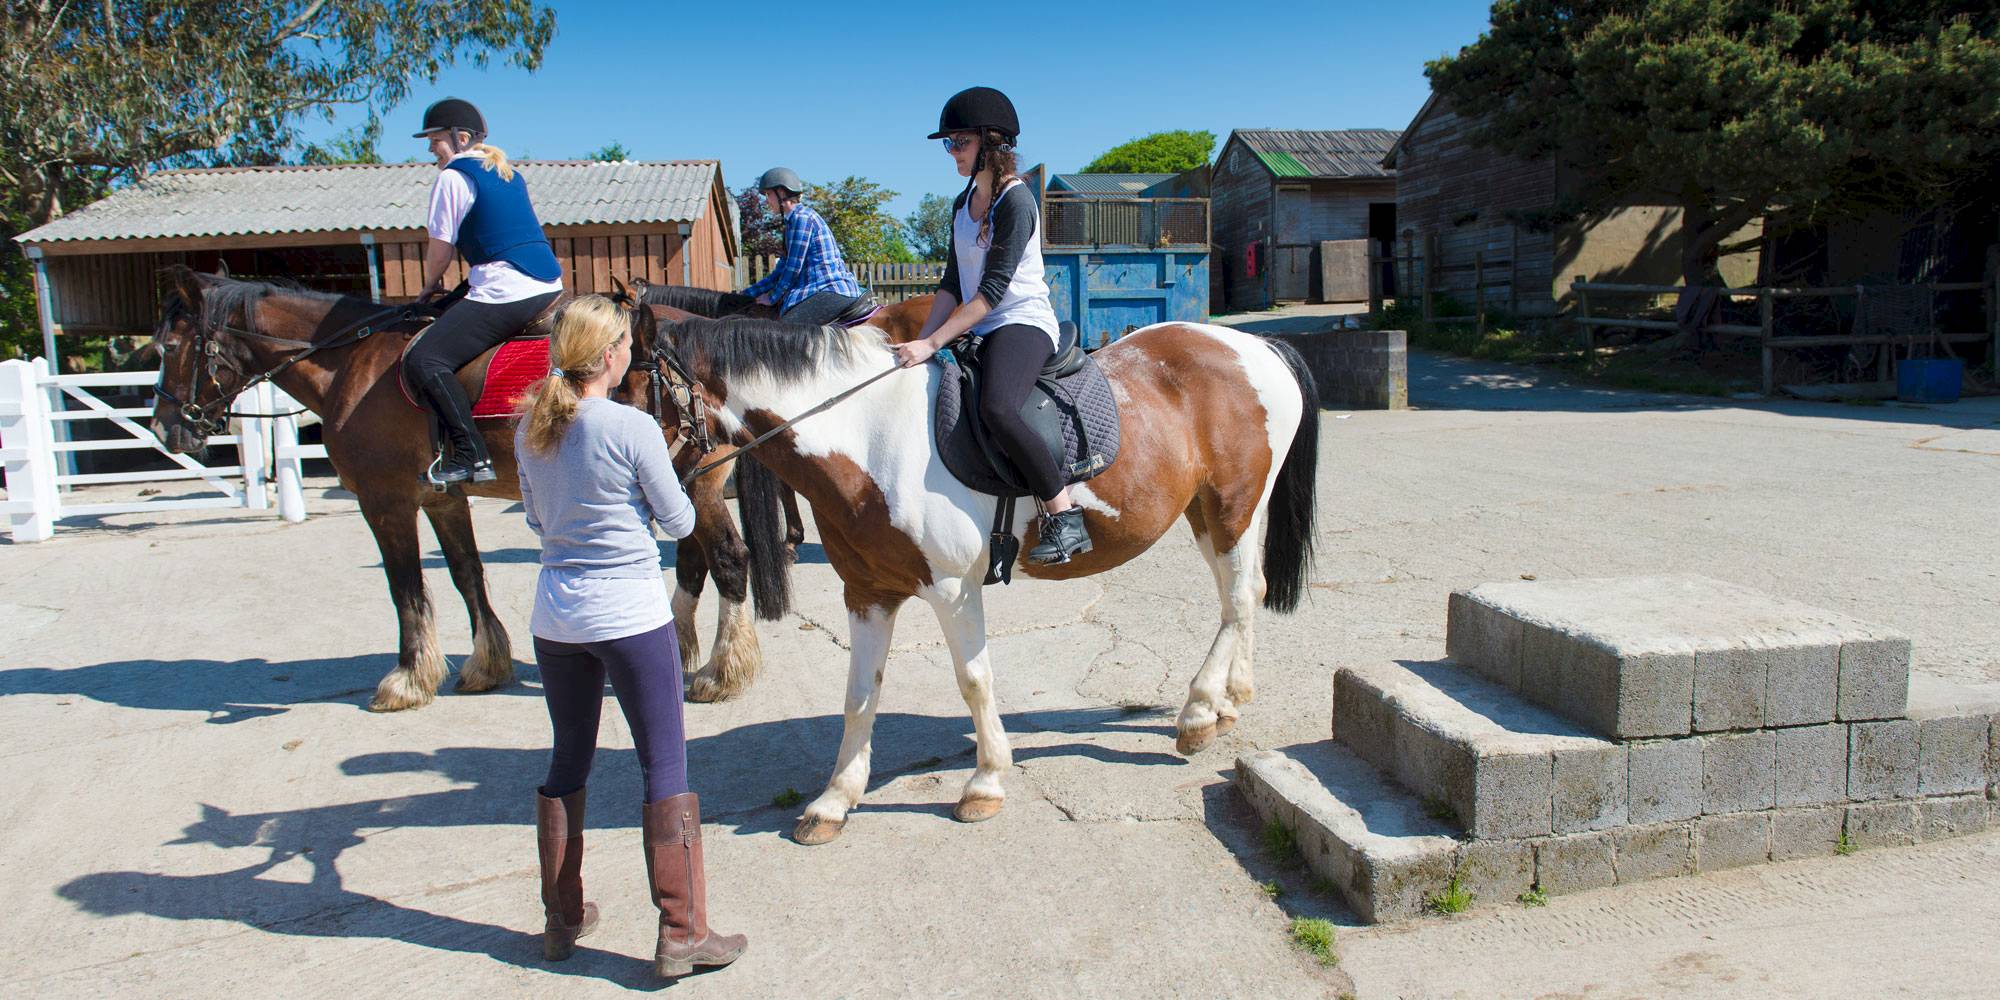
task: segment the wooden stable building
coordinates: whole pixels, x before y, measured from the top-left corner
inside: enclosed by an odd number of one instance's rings
[[[1574,179],[1556,159],[1530,160],[1503,154],[1476,144],[1479,121],[1462,116],[1434,94],[1421,108],[1383,160],[1396,175],[1397,254],[1404,258],[1399,272],[1409,284],[1423,284],[1432,295],[1448,296],[1467,309],[1483,296],[1486,307],[1528,317],[1556,315],[1571,303],[1570,285],[1579,275],[1590,281],[1659,284],[1680,283],[1680,210],[1674,206],[1635,204],[1597,216],[1576,219],[1561,212],[1562,195]],[[1756,280],[1757,255],[1748,252],[1721,261],[1724,277],[1735,286]],[[1737,239],[1755,235],[1754,225]]]
[[[1321,130],[1240,129],[1232,132],[1218,155],[1209,183],[1213,209],[1214,269],[1221,279],[1217,311],[1262,309],[1281,301],[1359,301],[1367,299],[1367,251],[1384,249],[1394,233],[1398,178],[1381,163],[1399,133],[1381,129]],[[1331,242],[1342,256],[1328,269],[1324,244]]]
[[[421,292],[426,209],[437,167],[427,163],[166,170],[15,239],[35,263],[45,345],[54,355],[63,336],[149,335],[161,315],[162,269],[176,263],[211,272],[223,266],[238,277],[286,278],[313,288],[395,302],[411,300]],[[517,162],[564,273],[563,283],[578,294],[610,290],[613,277],[718,289],[731,288],[738,241],[734,204],[715,160],[657,162]],[[446,273],[447,288],[465,275],[462,258]]]

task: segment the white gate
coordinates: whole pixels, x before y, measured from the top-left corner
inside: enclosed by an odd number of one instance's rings
[[[159,375],[149,372],[53,375],[45,358],[0,362],[0,461],[8,496],[0,502],[12,539],[19,542],[48,540],[58,522],[87,516],[195,508],[270,508],[266,487],[273,464],[279,477],[279,513],[292,522],[305,518],[299,468],[304,457],[325,457],[323,447],[298,445],[296,417],[262,416],[235,420],[236,433],[209,438],[209,445],[236,445],[237,466],[205,466],[191,457],[170,453],[142,421],[150,418],[151,407],[116,408],[89,390],[113,387],[153,387]],[[67,491],[69,487],[199,479],[213,495],[174,499],[143,499],[95,503],[77,502]],[[76,474],[72,456],[83,451],[156,450],[179,467],[172,470]],[[237,407],[252,414],[274,415],[299,408],[290,397],[266,383],[239,398]],[[105,440],[74,440],[68,429],[90,420],[108,421],[125,435]],[[67,408],[65,398],[83,404],[83,409]]]

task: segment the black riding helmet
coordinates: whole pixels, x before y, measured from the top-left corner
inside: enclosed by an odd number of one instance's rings
[[[488,132],[483,117],[476,107],[468,101],[456,98],[445,98],[430,105],[424,112],[422,130],[413,134],[412,138],[423,138],[435,131],[446,129],[467,131],[482,139]]]
[[[774,167],[763,173],[758,182],[758,190],[782,189],[796,195],[804,192],[805,184],[795,172],[786,167]]]
[[[1011,145],[1020,133],[1018,116],[1010,99],[1003,92],[984,86],[968,88],[954,95],[945,104],[940,115],[938,130],[926,137],[930,139],[939,139],[956,132],[992,129],[1002,133]]]

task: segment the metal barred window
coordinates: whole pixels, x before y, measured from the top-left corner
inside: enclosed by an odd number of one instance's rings
[[[1131,199],[1063,197],[1050,193],[1043,206],[1043,243],[1049,246],[1072,247],[1149,247],[1182,246],[1207,248],[1210,240],[1208,199]]]

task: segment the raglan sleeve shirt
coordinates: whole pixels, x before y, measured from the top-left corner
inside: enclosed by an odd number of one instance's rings
[[[1033,195],[1021,184],[1004,191],[991,211],[991,229],[984,267],[975,291],[991,307],[997,307],[1003,299],[1023,256],[1027,241],[1038,223]],[[938,289],[958,299],[962,294],[954,226],[953,246],[947,256],[945,271]],[[954,219],[971,195],[969,191],[960,195],[953,208]]]

